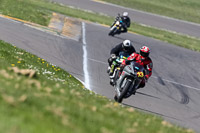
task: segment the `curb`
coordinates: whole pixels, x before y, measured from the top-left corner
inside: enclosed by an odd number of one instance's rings
[[[62,34],[61,33],[59,30],[60,29],[53,28],[46,26],[44,26],[34,23],[20,19],[12,17],[6,15],[0,14],[0,17],[3,18],[16,21],[17,22],[19,22],[31,27],[45,32],[52,33],[52,34],[66,38],[67,38],[74,39],[69,36]],[[74,40],[76,40],[75,38]]]
[[[43,29],[43,30],[51,32],[58,34],[59,33],[55,30],[48,27],[44,26],[34,23],[20,19],[12,17],[5,15],[0,14],[0,17],[12,20],[26,24],[30,26],[33,26],[35,28]]]

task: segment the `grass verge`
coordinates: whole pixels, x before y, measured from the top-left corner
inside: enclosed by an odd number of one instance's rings
[[[114,20],[114,18],[107,16],[90,12],[72,8],[54,3],[49,2],[45,0],[19,0],[15,1],[11,0],[1,0],[0,3],[0,12],[3,14],[29,21],[43,25],[47,26],[49,22],[51,15],[52,12],[55,12],[82,19],[94,22],[97,22],[102,24],[111,25]],[[147,36],[167,42],[173,44],[186,48],[196,51],[200,51],[200,39],[174,33],[149,27],[134,23],[132,23],[132,25],[129,30],[139,34]],[[22,8],[22,7],[26,7],[27,8]]]
[[[60,68],[52,65],[44,60],[2,41],[0,41],[0,117],[0,132],[7,133],[13,132],[14,133],[57,133],[55,132],[64,133],[106,133],[121,133],[144,132],[153,133],[158,132],[167,133],[171,132],[176,133],[188,133],[193,131],[189,129],[184,129],[173,125],[153,115],[143,113],[128,107],[123,107],[119,104],[111,101],[106,98],[89,91],[84,88],[83,85],[72,76]]]
[[[112,3],[126,7],[132,8],[149,12],[162,15],[180,19],[198,23],[200,23],[200,1],[198,0],[170,0],[166,1],[162,0],[150,0],[152,1],[146,0],[101,0],[107,2]]]

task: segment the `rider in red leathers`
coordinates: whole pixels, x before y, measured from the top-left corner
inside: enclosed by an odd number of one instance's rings
[[[123,69],[129,62],[134,61],[141,64],[142,65],[143,65],[146,70],[145,77],[146,78],[142,81],[137,89],[142,88],[146,85],[145,84],[148,80],[151,75],[152,75],[153,63],[150,57],[149,58],[150,49],[146,46],[142,46],[144,47],[140,48],[140,53],[132,53],[131,56],[128,57],[127,60],[125,60],[123,61],[121,66],[122,68]]]

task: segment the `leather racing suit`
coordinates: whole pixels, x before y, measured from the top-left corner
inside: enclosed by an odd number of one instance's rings
[[[139,86],[139,88],[143,88],[145,85],[145,84],[151,75],[152,75],[153,63],[150,57],[144,57],[142,56],[138,53],[133,53],[126,59],[128,60],[124,60],[122,63],[122,70],[125,66],[125,64],[126,66],[129,62],[134,61],[140,64],[144,67],[146,71],[145,75],[145,79],[143,80]]]

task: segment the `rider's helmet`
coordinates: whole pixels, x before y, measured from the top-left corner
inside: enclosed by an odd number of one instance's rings
[[[128,12],[123,12],[123,17],[127,17],[128,16]]]
[[[132,45],[130,40],[124,40],[122,46],[122,47],[126,52],[131,46]]]
[[[140,48],[140,55],[144,57],[148,57],[150,53],[150,49],[146,46],[144,46]]]

